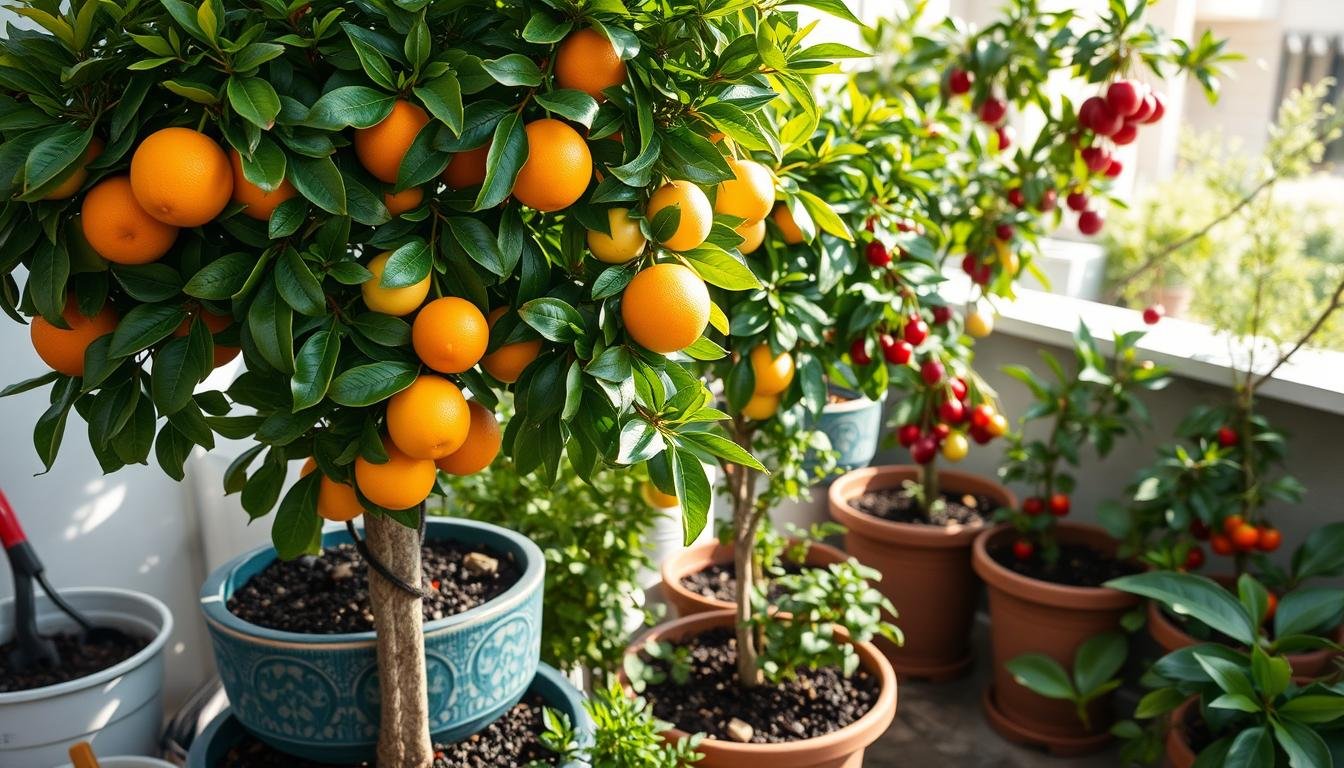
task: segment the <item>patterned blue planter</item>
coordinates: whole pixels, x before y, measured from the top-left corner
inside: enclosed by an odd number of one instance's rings
[[[548,665],[540,664],[527,692],[539,695],[547,706],[566,715],[574,725],[580,747],[591,746],[594,725],[583,706],[583,696],[561,674]],[[246,731],[230,709],[224,709],[192,743],[187,762],[187,768],[215,768]],[[580,763],[566,763],[562,768],[579,768]],[[344,757],[336,760],[348,763],[354,758]]]
[[[238,723],[264,741],[282,751],[319,762],[372,760],[378,733],[379,701],[374,632],[314,636],[273,630],[246,623],[228,611],[225,603],[236,589],[274,560],[274,551],[269,547],[250,552],[218,568],[205,582],[200,596],[219,672]],[[493,525],[465,520],[430,518],[426,538],[480,545],[514,557],[525,572],[519,582],[499,597],[472,610],[424,625],[432,735],[440,742],[458,741],[480,730],[518,702],[532,680],[539,662],[544,559],[536,545],[521,535]],[[324,546],[350,542],[345,530],[324,533]]]
[[[856,398],[839,403],[830,403],[825,406],[816,426],[828,436],[834,450],[839,452],[838,466],[840,470],[847,471],[868,466],[876,454],[882,429],[882,401],[873,401],[856,393],[844,392],[843,394]]]

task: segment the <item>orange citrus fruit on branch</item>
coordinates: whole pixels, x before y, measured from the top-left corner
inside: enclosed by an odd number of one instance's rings
[[[204,134],[188,128],[170,127],[155,132],[144,139],[131,157],[130,178],[132,189],[139,204],[149,214],[163,223],[178,227],[197,227],[214,220],[228,204],[233,195],[233,172],[228,157],[218,143]]]
[[[174,332],[173,336],[180,337],[188,335],[194,317],[199,316],[206,327],[212,335],[222,332],[233,324],[233,318],[229,315],[216,314],[203,308],[197,308],[185,319]],[[220,345],[216,340],[213,346],[213,367],[217,368],[235,359],[241,351],[240,347]]]
[[[275,189],[268,192],[247,180],[244,173],[241,155],[235,150],[231,149],[229,154],[233,177],[233,202],[243,205],[242,213],[256,220],[268,222],[272,213],[279,205],[295,196],[298,192],[286,178]]]
[[[490,465],[499,453],[502,443],[502,434],[494,414],[479,402],[471,401],[467,404],[470,411],[470,426],[465,442],[459,450],[437,461],[438,468],[450,474],[462,476],[476,473]]]
[[[484,182],[486,176],[488,155],[492,144],[488,142],[483,146],[454,154],[451,158],[441,177],[450,189],[460,190],[480,185]]]
[[[457,386],[443,377],[431,375],[420,375],[409,387],[389,398],[386,418],[389,437],[398,448],[412,458],[433,460],[449,455],[461,447],[468,434],[469,415],[466,400]]]
[[[85,351],[94,340],[115,330],[119,318],[111,306],[106,304],[93,317],[86,317],[80,313],[76,299],[71,295],[62,311],[62,317],[70,329],[59,328],[39,315],[33,318],[30,327],[31,343],[39,356],[51,369],[68,376],[81,377],[84,372]]]
[[[665,263],[654,265],[639,272],[625,289],[621,305],[622,318],[631,337],[646,349],[663,354],[677,352],[695,343],[703,333],[709,321],[711,301],[705,282],[692,270],[682,264]]]
[[[433,460],[411,458],[401,451],[389,440],[384,440],[384,448],[389,460],[385,463],[376,464],[360,456],[355,461],[355,483],[361,493],[371,502],[386,509],[399,510],[414,507],[425,501],[433,489],[436,478],[436,469]]]
[[[790,210],[785,204],[776,205],[772,218],[779,229],[784,242],[789,245],[795,245],[804,242],[805,238],[803,233],[794,218]]]
[[[83,186],[88,177],[87,166],[95,160],[103,152],[104,144],[102,140],[95,136],[91,140],[85,152],[66,178],[61,183],[46,194],[43,199],[50,201],[67,199],[74,196]]]
[[[85,238],[97,253],[110,262],[127,265],[146,264],[157,260],[166,254],[176,240],[179,228],[164,223],[149,215],[136,200],[130,179],[125,176],[113,176],[101,181],[86,193],[81,209],[80,220]]]
[[[755,395],[778,395],[787,389],[794,378],[795,366],[791,354],[786,351],[777,356],[773,356],[768,344],[760,344],[750,352],[750,362],[755,378]]]
[[[381,279],[392,252],[384,252],[370,261],[365,267],[374,275],[360,286],[365,305],[372,311],[395,316],[403,316],[411,313],[421,306],[428,295],[431,277],[427,275],[423,280],[408,286],[389,288],[381,285]]]
[[[402,161],[418,134],[429,122],[429,115],[423,108],[404,100],[397,100],[387,117],[372,127],[354,130],[354,146],[357,157],[366,170],[376,178],[386,183],[395,183]]]
[[[721,182],[718,186],[714,208],[716,212],[743,219],[748,222],[762,220],[770,213],[775,201],[774,175],[763,165],[749,159],[730,159],[726,161],[735,174],[735,179]]]
[[[745,222],[734,229],[745,241],[738,245],[738,249],[744,256],[755,252],[763,243],[766,232],[766,225],[764,219],[754,222]]]
[[[756,421],[764,421],[774,416],[779,407],[781,398],[777,395],[754,394],[742,411],[743,416]]]
[[[396,193],[390,191],[384,192],[383,200],[391,216],[397,217],[420,206],[424,198],[424,190],[418,187],[412,187]]]
[[[609,234],[596,230],[587,230],[587,244],[596,259],[604,263],[613,264],[625,263],[638,256],[644,251],[647,241],[640,228],[639,222],[630,217],[629,209],[619,208],[608,209]]]
[[[485,371],[501,382],[508,384],[516,382],[522,373],[538,356],[542,347],[542,342],[538,339],[503,345],[483,358],[481,364]],[[499,307],[491,311],[488,317],[488,326],[492,329],[499,318],[506,313],[508,307]]]
[[[618,86],[625,82],[627,75],[625,62],[621,60],[611,41],[603,33],[591,28],[574,31],[566,37],[557,50],[554,70],[556,82],[561,88],[576,89],[587,93],[599,102],[605,99],[603,91],[608,88]]]
[[[673,181],[660,186],[650,198],[646,214],[650,222],[655,222],[659,212],[674,206],[681,211],[677,226],[673,233],[662,241],[663,246],[674,251],[688,251],[700,246],[710,234],[713,222],[713,210],[707,197],[701,189],[688,181]]]
[[[364,510],[353,487],[348,484],[335,481],[323,474],[320,478],[316,513],[323,519],[335,522],[346,522],[362,515]],[[310,457],[301,468],[301,476],[306,476],[316,468],[315,461]]]
[[[651,506],[661,509],[666,509],[678,506],[679,500],[676,495],[664,493],[652,481],[645,481],[642,486],[642,495],[646,502]]]
[[[587,188],[592,176],[592,157],[584,138],[567,124],[559,120],[547,118],[528,123],[525,128],[528,145],[528,156],[517,176],[513,192],[515,197],[524,204],[539,211],[550,212],[561,210],[577,202]]]
[[[424,365],[442,373],[461,373],[475,366],[482,358],[488,345],[489,331],[486,319],[473,303],[457,297],[443,297],[426,304],[417,315],[412,326],[412,346]]]

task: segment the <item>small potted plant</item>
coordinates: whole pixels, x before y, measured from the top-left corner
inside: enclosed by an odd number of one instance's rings
[[[1001,524],[978,535],[974,547],[974,568],[988,586],[995,675],[982,700],[991,723],[1009,739],[1045,745],[1057,753],[1080,753],[1096,749],[1107,742],[1106,696],[1093,701],[1094,717],[1084,726],[1068,702],[1041,696],[1016,682],[1008,662],[1026,653],[1043,653],[1062,665],[1070,665],[1085,640],[1120,627],[1121,618],[1138,603],[1133,596],[1102,586],[1107,580],[1135,571],[1138,566],[1116,555],[1117,543],[1101,528],[1064,521],[1071,511],[1075,477],[1065,468],[1078,466],[1086,447],[1105,458],[1118,440],[1138,429],[1146,410],[1137,396],[1167,383],[1165,371],[1148,361],[1139,362],[1135,348],[1142,332],[1116,334],[1112,358],[1107,359],[1086,327],[1081,324],[1074,337],[1074,364],[1071,372],[1049,352],[1042,352],[1052,377],[1044,380],[1025,367],[1013,366],[1004,371],[1029,387],[1036,401],[1025,413],[1023,431],[1015,434],[1002,473],[1006,482],[1025,484],[1028,493],[1019,506],[1000,510],[995,519]],[[1045,421],[1044,430],[1031,430],[1031,421]]]
[[[630,698],[618,683],[598,689],[594,696],[583,703],[583,707],[592,722],[591,744],[584,744],[569,718],[553,717],[547,718],[548,730],[542,741],[565,760],[574,761],[588,768],[684,768],[699,761],[702,756],[695,750],[702,739],[699,734],[674,740],[665,739],[663,735],[669,726],[654,717],[646,700],[638,696]]]

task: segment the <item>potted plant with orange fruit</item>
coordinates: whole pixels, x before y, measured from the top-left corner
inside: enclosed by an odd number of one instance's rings
[[[520,472],[554,480],[563,454],[582,476],[599,464],[649,466],[660,488],[681,498],[689,535],[703,526],[710,500],[704,458],[760,464],[713,429],[723,415],[685,361],[724,354],[702,334],[717,311],[705,281],[731,292],[758,284],[736,256],[738,215],[718,221],[704,190],[739,178],[715,131],[766,145],[765,105],[789,91],[788,109],[815,110],[807,95],[784,84],[827,63],[825,49],[803,48],[794,15],[771,10],[707,15],[699,2],[557,8],[539,0],[486,8],[408,3],[387,7],[206,0],[198,8],[170,1],[124,8],[89,2],[29,14],[43,31],[15,33],[2,44],[21,77],[6,79],[2,155],[6,159],[3,306],[15,318],[32,317],[34,347],[55,370],[8,392],[51,386],[50,408],[37,420],[34,442],[50,468],[71,408],[88,420],[90,444],[107,472],[154,457],[175,478],[194,447],[212,448],[216,435],[256,440],[226,472],[225,484],[254,519],[271,512],[274,549],[248,555],[211,576],[202,599],[235,717],[257,749],[335,761],[428,767],[441,749],[469,752],[492,738],[458,740],[518,714],[538,666],[542,554],[524,538],[490,525],[422,517],[440,471],[467,475],[507,452]],[[225,391],[195,391],[227,349],[240,348],[244,370]],[[512,396],[513,417],[498,425],[495,404]],[[302,477],[285,492],[287,466],[303,459]],[[19,292],[14,269],[22,264],[29,278]],[[323,531],[323,521],[345,522],[346,531]]]

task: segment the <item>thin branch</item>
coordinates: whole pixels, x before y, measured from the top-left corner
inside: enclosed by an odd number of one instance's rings
[[[1344,303],[1344,278],[1336,287],[1330,301],[1307,331],[1302,334],[1290,349],[1283,353],[1271,368],[1250,386],[1252,393],[1271,379],[1278,369],[1309,342],[1324,326],[1328,320]]]

